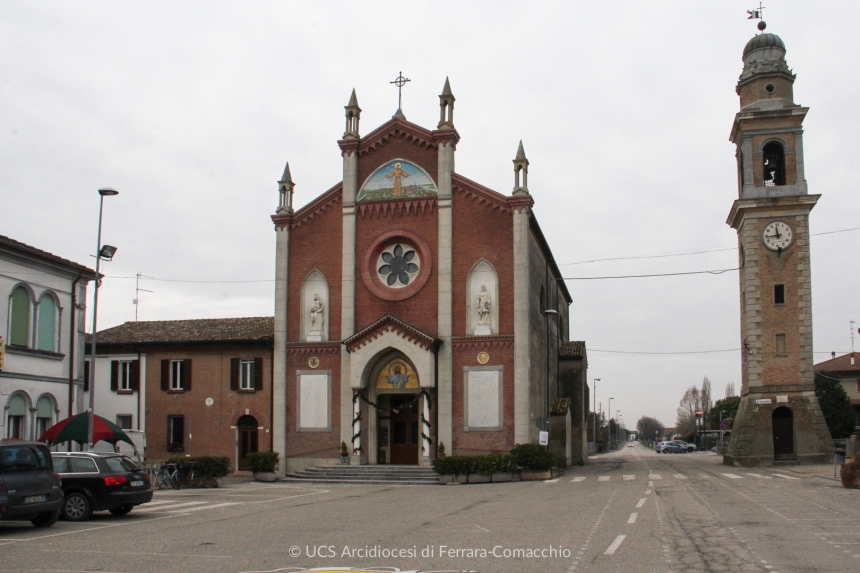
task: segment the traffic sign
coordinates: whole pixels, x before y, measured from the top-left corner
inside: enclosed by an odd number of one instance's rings
[[[725,420],[720,423],[720,429],[724,431],[729,429],[729,422]]]
[[[535,420],[536,427],[540,430],[543,431],[549,431],[549,418],[545,417],[540,417]]]
[[[703,415],[704,414],[703,410],[696,410],[696,416],[697,418],[701,418]]]

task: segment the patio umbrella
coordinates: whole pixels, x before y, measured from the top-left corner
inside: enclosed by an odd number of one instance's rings
[[[47,430],[38,440],[53,444],[68,441],[74,441],[82,444],[87,443],[88,433],[88,413],[84,412],[60,421]],[[104,441],[114,444],[118,441],[124,441],[135,446],[128,435],[116,425],[98,415],[94,415],[93,426],[93,443]]]

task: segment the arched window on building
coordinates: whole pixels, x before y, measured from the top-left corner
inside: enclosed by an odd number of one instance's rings
[[[29,347],[30,343],[30,334],[31,312],[32,303],[29,292],[24,287],[20,286],[14,289],[11,298],[9,345]]]
[[[779,142],[771,141],[763,147],[763,171],[764,185],[768,187],[785,185],[785,158],[783,146]]]
[[[49,396],[43,396],[38,399],[36,407],[36,433],[35,438],[38,439],[54,424],[54,404]]]
[[[27,402],[23,396],[19,394],[15,394],[9,398],[7,405],[6,436],[8,438],[24,439],[29,437],[25,435],[26,429],[26,422]]]
[[[52,352],[57,350],[55,345],[56,337],[56,319],[57,305],[55,299],[48,293],[44,293],[39,299],[38,315],[37,349]]]

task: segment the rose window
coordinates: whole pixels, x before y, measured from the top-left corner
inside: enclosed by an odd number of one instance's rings
[[[380,255],[377,262],[377,272],[382,282],[390,288],[402,288],[410,284],[418,275],[420,268],[420,262],[416,249],[407,244],[396,243],[383,250]]]

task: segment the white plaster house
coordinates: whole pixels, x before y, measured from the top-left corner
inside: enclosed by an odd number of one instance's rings
[[[136,430],[145,431],[145,384],[141,384],[141,380],[145,380],[146,368],[146,356],[135,349],[129,348],[126,353],[108,354],[99,353],[99,347],[97,343],[95,379],[94,413],[116,424],[124,430]],[[91,335],[87,335],[85,370],[89,375]],[[84,393],[84,403],[89,404],[89,387]]]
[[[4,349],[0,363],[0,438],[36,439],[55,422],[81,411],[83,406],[85,305],[88,282],[95,278],[95,272],[87,267],[0,235],[0,296],[3,302],[0,306],[0,335]]]

